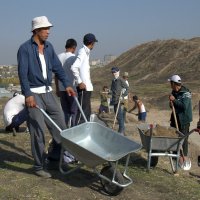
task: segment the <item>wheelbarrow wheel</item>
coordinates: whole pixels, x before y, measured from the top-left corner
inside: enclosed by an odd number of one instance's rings
[[[119,194],[123,189],[123,187],[118,186],[113,183],[106,180],[102,178],[101,179],[101,183],[103,187],[104,191],[110,195],[114,196]],[[111,166],[107,166],[105,167],[101,170],[101,174],[111,180],[112,180],[114,171],[114,168]],[[119,171],[116,171],[115,177],[115,181],[121,184],[125,183],[124,182],[124,179],[122,175]]]

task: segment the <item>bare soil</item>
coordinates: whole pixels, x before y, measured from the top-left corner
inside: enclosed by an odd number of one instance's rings
[[[162,126],[158,124],[153,128],[152,129],[152,136],[172,137],[174,138],[180,136],[177,133],[176,129],[169,127]],[[144,132],[144,134],[150,136],[151,132],[151,129],[148,129],[148,130]]]
[[[30,139],[29,134],[25,132],[25,125],[22,126],[19,133],[15,137],[10,133],[5,133],[3,126],[1,122],[0,137],[0,199],[5,200],[23,200],[27,199],[34,200],[58,200],[71,199],[75,200],[110,199],[118,199],[123,200],[133,199],[137,200],[164,199],[168,200],[175,199],[183,199],[188,200],[195,199],[200,199],[200,192],[199,188],[200,180],[200,169],[197,165],[197,157],[200,153],[199,149],[200,137],[198,134],[194,134],[196,139],[190,138],[190,147],[189,145],[190,156],[192,160],[192,167],[190,171],[179,171],[179,176],[174,176],[170,167],[169,160],[167,157],[159,158],[158,165],[147,173],[146,166],[147,153],[143,150],[132,154],[130,160],[128,173],[133,179],[134,183],[125,189],[117,196],[109,196],[103,191],[99,178],[91,169],[84,167],[77,171],[68,175],[63,175],[58,171],[54,170],[50,171],[53,177],[50,179],[44,179],[35,175],[32,167],[33,163],[33,159],[31,155]],[[151,108],[147,114],[147,122],[166,126],[169,125],[169,121],[170,111],[166,110],[158,110]],[[137,130],[137,115],[127,113],[126,136],[139,142],[141,141]],[[114,118],[113,112],[110,116],[105,117],[109,127],[112,127]],[[194,112],[194,121],[191,126],[191,128],[195,127],[198,118],[198,114]],[[99,102],[97,101],[92,102],[93,108],[93,112],[97,111]],[[50,140],[50,136],[47,132],[46,137],[46,141]],[[120,166],[122,167],[124,163],[122,159]],[[118,125],[116,122],[115,128],[117,131]]]

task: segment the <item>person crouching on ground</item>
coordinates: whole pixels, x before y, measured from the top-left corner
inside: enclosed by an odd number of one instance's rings
[[[28,116],[28,112],[26,107],[25,106],[25,99],[24,95],[22,95],[18,92],[16,92],[13,94],[13,98],[9,99],[4,108],[4,109],[3,113],[4,123],[6,127],[5,130],[6,131],[10,132],[11,131],[15,131],[19,132],[19,126],[27,120]],[[14,129],[16,130],[13,130]]]

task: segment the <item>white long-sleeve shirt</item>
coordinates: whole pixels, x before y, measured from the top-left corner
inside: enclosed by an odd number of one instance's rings
[[[86,91],[93,91],[93,86],[91,81],[90,72],[89,57],[90,53],[90,49],[84,45],[83,46],[78,52],[77,57],[74,63],[71,67],[73,74],[78,85],[79,84],[82,82],[86,85]]]

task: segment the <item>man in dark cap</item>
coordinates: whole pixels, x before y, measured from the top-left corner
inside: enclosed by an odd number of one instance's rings
[[[93,86],[91,81],[90,72],[90,67],[89,60],[90,52],[93,48],[96,42],[98,42],[94,34],[90,33],[89,33],[84,36],[83,41],[83,46],[78,52],[77,57],[74,63],[71,67],[71,69],[75,78],[77,84],[77,88],[78,98],[81,105],[84,113],[88,121],[90,120],[91,110],[91,95],[93,90]],[[76,125],[84,122],[84,118],[81,116],[81,112],[79,110],[78,112],[76,121]]]
[[[124,80],[125,79],[120,78],[120,71],[118,67],[112,67],[111,72],[113,74],[114,78],[112,81],[111,85],[112,99],[112,103],[114,106],[114,110],[117,116],[117,118],[119,126],[118,132],[123,135],[125,135],[124,115],[124,108],[122,102],[123,102],[123,98],[128,95],[128,86]]]

